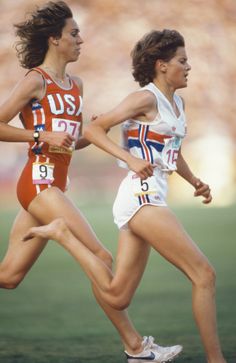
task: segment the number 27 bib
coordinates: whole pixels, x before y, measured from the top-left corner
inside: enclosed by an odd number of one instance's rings
[[[52,121],[52,131],[58,131],[67,132],[71,135],[75,137],[76,141],[78,139],[80,127],[80,123],[70,120],[58,118],[53,118]],[[53,146],[49,146],[49,150],[50,152],[71,154],[75,147],[75,142],[73,142],[72,146],[69,148],[57,147]]]

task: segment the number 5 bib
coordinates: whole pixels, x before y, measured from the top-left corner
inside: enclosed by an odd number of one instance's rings
[[[154,176],[152,176],[144,180],[141,180],[141,179],[137,177],[133,177],[132,180],[132,186],[134,195],[137,196],[145,195],[150,194],[156,194],[158,191],[158,186],[156,180]]]

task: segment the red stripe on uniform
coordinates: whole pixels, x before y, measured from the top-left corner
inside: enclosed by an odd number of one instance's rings
[[[147,139],[152,140],[158,141],[159,142],[164,143],[164,139],[172,137],[168,135],[163,135],[155,133],[156,132],[148,131],[147,135]]]
[[[135,130],[128,130],[127,135],[128,133],[128,137],[134,137],[138,138],[139,134],[139,133],[138,129],[133,129]]]

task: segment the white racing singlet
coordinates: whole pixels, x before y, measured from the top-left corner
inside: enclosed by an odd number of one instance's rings
[[[125,121],[122,125],[122,143],[123,147],[136,157],[146,160],[158,166],[154,170],[154,174],[152,177],[142,181],[137,177],[133,171],[129,171],[127,175],[122,182],[119,188],[117,196],[113,206],[113,213],[115,222],[119,228],[127,228],[127,223],[138,210],[144,205],[148,205],[166,206],[167,184],[167,175],[176,170],[176,163],[183,138],[186,134],[186,122],[182,99],[178,95],[174,95],[174,101],[179,112],[178,117],[175,113],[171,104],[161,91],[152,82],[138,91],[151,91],[156,97],[158,113],[153,122],[145,122],[133,119]],[[124,162],[119,161],[120,167],[128,167]]]

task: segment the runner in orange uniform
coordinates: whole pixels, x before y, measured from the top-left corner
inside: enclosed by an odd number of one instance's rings
[[[45,89],[45,96],[39,101],[34,99],[24,107],[21,113],[21,119],[25,128],[41,132],[44,131],[63,131],[69,133],[77,140],[80,133],[82,118],[82,99],[79,88],[75,81],[68,76],[70,84],[69,88],[64,88],[55,82],[55,80],[41,68],[31,69],[42,75]],[[22,173],[17,186],[17,196],[22,206],[27,210],[28,206],[35,196],[44,190],[53,186],[57,186],[60,190],[64,192],[66,187],[68,168],[75,144],[68,148],[52,147],[45,143],[29,142],[28,161]]]

